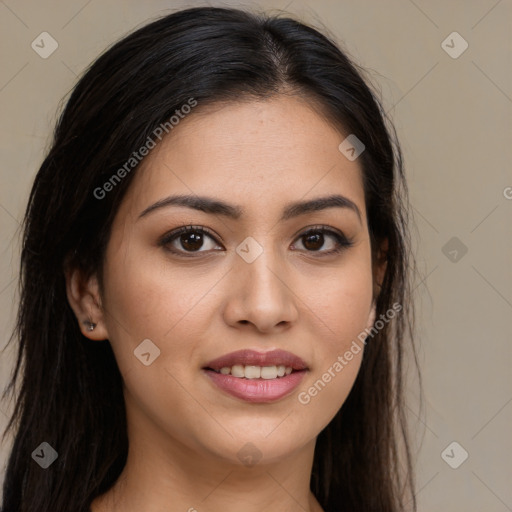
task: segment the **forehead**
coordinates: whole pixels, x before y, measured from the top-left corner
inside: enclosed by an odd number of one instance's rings
[[[200,103],[189,116],[184,117],[162,141],[144,158],[125,199],[132,207],[140,211],[149,204],[171,194],[192,194],[213,196],[242,206],[242,215],[280,210],[282,204],[299,199],[337,193],[342,194],[354,202],[364,216],[364,195],[360,165],[357,160],[351,162],[337,148],[345,136],[316,111],[314,104],[298,97],[277,96],[270,99],[211,105],[202,109]]]

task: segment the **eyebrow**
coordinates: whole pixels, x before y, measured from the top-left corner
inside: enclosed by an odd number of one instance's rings
[[[188,195],[173,195],[160,200],[144,209],[139,216],[139,219],[158,209],[171,206],[182,206],[201,211],[210,214],[221,215],[231,219],[238,220],[243,214],[243,208],[237,205],[230,204],[219,200],[204,196]],[[355,212],[362,224],[361,213],[357,205],[352,201],[346,197],[341,195],[331,195],[306,201],[300,201],[289,203],[284,208],[280,221],[285,221],[298,216],[308,213],[335,207],[349,209]]]

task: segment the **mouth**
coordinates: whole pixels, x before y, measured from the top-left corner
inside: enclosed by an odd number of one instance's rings
[[[263,353],[251,350],[241,350],[223,356],[208,363],[202,369],[216,388],[230,395],[245,401],[264,403],[278,400],[290,394],[299,384],[309,369],[302,359],[287,351],[279,350]]]

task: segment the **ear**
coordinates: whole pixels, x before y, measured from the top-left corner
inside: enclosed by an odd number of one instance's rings
[[[376,317],[376,305],[377,299],[380,294],[380,292],[384,278],[387,266],[388,239],[387,238],[381,243],[376,256],[373,262],[373,299],[371,308],[368,319],[367,328],[370,329],[373,327]]]
[[[369,331],[373,327],[376,317],[376,302],[377,301],[373,300],[372,304],[368,318],[366,327]]]
[[[383,281],[385,276],[387,265],[388,244],[388,240],[386,237],[381,243],[378,249],[377,254],[373,262],[373,280],[374,284],[373,291],[374,303],[375,303],[380,293]]]
[[[86,279],[78,268],[65,270],[66,286],[66,290],[68,301],[76,316],[81,331],[84,336],[92,340],[98,341],[108,339],[109,335],[105,323],[105,317],[101,302],[101,298],[98,281],[96,275],[94,275]],[[89,330],[88,326],[91,321],[95,326],[93,330]]]

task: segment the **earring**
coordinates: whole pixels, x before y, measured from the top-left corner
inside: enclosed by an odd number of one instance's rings
[[[94,330],[97,324],[94,323],[90,321],[86,321],[82,322],[86,325],[88,331],[90,332]]]

